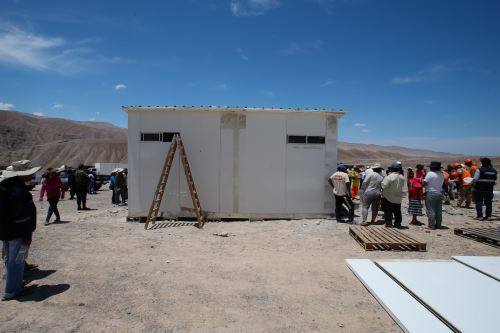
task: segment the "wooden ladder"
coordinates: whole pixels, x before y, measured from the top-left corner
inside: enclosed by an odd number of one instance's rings
[[[200,202],[189,165],[183,143],[179,134],[175,134],[170,145],[169,149],[155,193],[148,215],[144,229],[148,229],[149,223],[154,224],[156,221],[167,182],[177,147],[179,147],[179,156],[181,160],[186,178],[196,216],[198,221],[196,225],[199,228],[203,227],[204,223],[204,219]]]

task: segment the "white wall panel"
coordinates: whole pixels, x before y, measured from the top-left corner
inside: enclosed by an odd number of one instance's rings
[[[438,315],[460,332],[499,332],[500,320],[497,301],[500,297],[500,283],[493,279],[467,266],[454,261],[376,260],[378,264],[404,287],[412,292],[420,301],[424,303]]]
[[[175,116],[180,118],[180,130],[186,153],[195,184],[203,210],[214,212],[218,211],[219,207],[219,163],[220,135],[220,113],[214,112],[191,112],[186,114],[178,113]],[[181,164],[180,169],[180,206],[187,207],[193,207],[191,198],[184,173]]]
[[[261,114],[257,113],[248,113],[246,117],[246,128],[240,132],[240,171],[239,175],[240,185],[239,205],[241,212],[246,213],[256,212],[261,213],[283,213],[285,209],[285,186],[286,122],[285,115],[276,113]]]

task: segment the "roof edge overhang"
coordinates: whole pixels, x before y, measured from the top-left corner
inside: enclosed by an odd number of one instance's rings
[[[290,108],[271,108],[241,107],[219,106],[140,106],[122,106],[122,110],[125,112],[138,112],[161,111],[185,111],[208,112],[265,112],[274,113],[278,112],[293,113],[320,113],[334,115],[340,118],[347,113],[341,109],[340,110],[328,109],[312,109]]]

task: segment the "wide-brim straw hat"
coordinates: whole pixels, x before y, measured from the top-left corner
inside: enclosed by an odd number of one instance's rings
[[[379,163],[375,163],[371,165],[371,169],[381,169],[382,167],[383,166]]]
[[[3,181],[7,179],[19,176],[28,176],[33,174],[40,170],[41,167],[34,167],[32,166],[32,162],[29,160],[22,160],[18,161],[12,162],[12,165],[8,166],[3,172],[1,181]]]

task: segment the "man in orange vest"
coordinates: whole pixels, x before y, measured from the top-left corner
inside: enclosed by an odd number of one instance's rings
[[[461,207],[463,202],[465,201],[465,208],[471,208],[473,186],[472,185],[472,180],[473,175],[471,174],[472,160],[466,159],[464,163],[463,167],[458,170],[459,176],[461,182],[460,193],[459,198],[457,203],[457,207]]]

